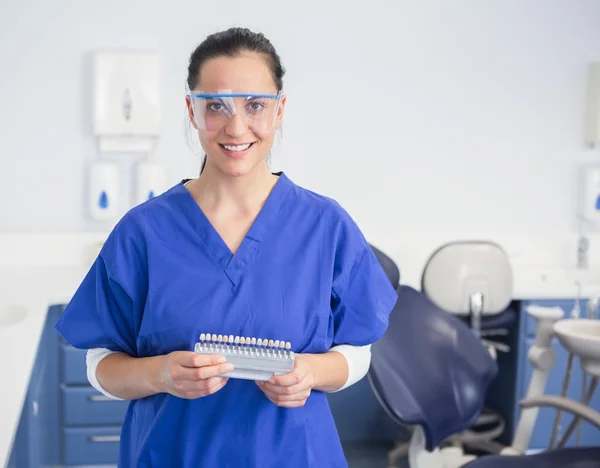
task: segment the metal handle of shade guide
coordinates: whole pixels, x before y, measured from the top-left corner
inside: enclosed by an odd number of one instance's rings
[[[225,377],[240,379],[266,381],[276,375],[282,375],[293,371],[295,362],[295,356],[290,343],[284,341],[233,336],[229,335],[201,334],[200,341],[194,346],[194,351],[199,354],[223,355],[235,368],[231,371],[221,375]]]

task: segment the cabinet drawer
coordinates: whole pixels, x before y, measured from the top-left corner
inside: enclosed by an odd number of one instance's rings
[[[61,361],[60,365],[61,369],[61,382],[67,384],[75,385],[80,384],[89,384],[87,377],[86,358],[87,350],[78,349],[68,345],[61,345]]]
[[[64,465],[80,465],[117,464],[119,451],[120,427],[107,427],[103,428],[67,428],[63,430],[63,443]]]
[[[115,400],[107,398],[92,387],[62,387],[61,389],[63,402],[62,407],[64,425],[122,425],[128,407],[129,401],[125,400]]]

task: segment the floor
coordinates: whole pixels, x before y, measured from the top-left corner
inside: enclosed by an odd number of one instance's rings
[[[356,443],[345,443],[343,446],[349,468],[388,468],[387,461],[387,453],[390,448],[390,444],[368,443]],[[408,464],[405,458],[398,463],[398,468],[408,468]]]

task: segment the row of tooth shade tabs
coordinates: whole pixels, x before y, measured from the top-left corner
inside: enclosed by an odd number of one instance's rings
[[[200,336],[200,340],[202,343],[206,342],[241,345],[246,346],[246,345],[253,346],[259,346],[284,350],[282,349],[291,350],[291,343],[286,341],[264,339],[252,337],[242,337],[230,335],[229,336],[225,335],[207,334],[202,333]]]

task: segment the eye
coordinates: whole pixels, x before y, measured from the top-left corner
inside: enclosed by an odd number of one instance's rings
[[[206,105],[207,110],[215,112],[221,111],[224,107],[222,103],[218,102],[211,102]]]
[[[257,101],[251,101],[246,106],[248,111],[252,113],[257,113],[261,111],[265,108],[265,104],[263,102]]]

